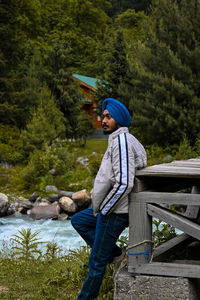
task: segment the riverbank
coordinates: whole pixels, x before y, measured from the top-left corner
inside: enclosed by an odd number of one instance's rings
[[[11,256],[10,258],[8,253],[7,257],[1,258],[0,256],[0,299],[3,300],[48,300],[75,300],[87,275],[88,269],[88,261],[90,250],[88,247],[82,247],[76,251],[71,251],[66,255],[57,257],[54,255],[52,250],[44,256],[43,259],[18,259]],[[113,299],[113,281],[112,277],[113,271],[113,266],[110,265],[107,269],[98,300],[106,299],[109,300]]]

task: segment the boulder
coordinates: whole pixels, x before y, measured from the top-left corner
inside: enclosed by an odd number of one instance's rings
[[[39,197],[38,192],[34,192],[29,198],[29,201],[34,202],[36,201],[38,197]]]
[[[0,217],[2,217],[6,216],[10,205],[8,199],[8,198],[5,194],[1,193],[0,194]]]
[[[35,206],[49,206],[51,204],[45,201],[41,201],[43,202],[37,203],[39,204]]]
[[[34,206],[46,205],[50,205],[51,204],[48,200],[44,198],[38,197],[35,203],[34,202]]]
[[[22,197],[19,197],[16,202],[16,206],[18,211],[23,214],[25,214],[28,212],[26,211],[30,209],[34,206],[33,205],[29,200]]]
[[[70,214],[71,212],[71,214],[76,212],[77,210],[77,206],[73,200],[71,198],[67,197],[63,196],[65,197],[61,197],[59,200],[59,203],[62,209],[66,212]]]
[[[91,203],[91,194],[85,189],[82,190],[77,192],[72,195],[72,200],[74,200],[74,201],[78,207],[82,209],[83,208],[88,208]]]
[[[8,203],[8,199],[7,195],[6,195],[2,193],[0,193],[0,201],[7,201]]]
[[[59,205],[48,205],[44,206],[36,206],[30,210],[29,214],[31,218],[35,220],[42,219],[58,219],[58,216],[60,212],[60,208]]]
[[[74,192],[68,191],[60,191],[58,197],[60,198],[64,196],[71,198],[73,197],[71,196],[75,193]]]
[[[59,195],[57,194],[52,194],[48,196],[48,200],[51,204],[52,203],[56,201],[58,201],[59,197]]]

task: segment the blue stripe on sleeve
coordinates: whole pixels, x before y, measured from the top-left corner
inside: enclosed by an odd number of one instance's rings
[[[102,214],[105,215],[106,215],[121,198],[124,194],[128,186],[128,151],[126,135],[124,132],[124,134],[120,134],[118,137],[119,148],[119,152],[120,172],[120,180],[119,184],[114,193],[107,201],[101,209]]]

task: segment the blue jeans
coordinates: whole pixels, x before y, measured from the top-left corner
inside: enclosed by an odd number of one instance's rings
[[[71,222],[73,226],[76,230],[86,242],[92,248],[89,260],[89,271],[88,276],[83,285],[81,292],[76,300],[93,300],[97,298],[100,287],[102,282],[106,267],[112,261],[114,257],[121,255],[121,249],[116,244],[118,238],[122,232],[128,225],[128,214],[118,214],[112,213],[107,216],[105,216],[99,213],[96,218],[93,214],[92,208],[88,208],[76,214],[72,217]]]

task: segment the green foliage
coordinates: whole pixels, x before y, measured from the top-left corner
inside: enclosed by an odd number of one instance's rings
[[[38,150],[43,148],[44,144],[50,145],[55,140],[59,138],[64,137],[65,129],[63,116],[62,114],[55,104],[54,99],[51,94],[47,87],[45,87],[41,90],[40,97],[40,103],[36,111],[35,111],[31,120],[27,125],[26,129],[22,132],[21,136],[23,140],[24,149],[28,155],[35,150],[38,149]]]
[[[73,167],[74,163],[74,155],[68,151],[68,147],[63,144],[64,143],[55,142],[51,145],[44,145],[43,150],[36,150],[31,154],[30,159],[27,166],[23,169],[22,173],[22,177],[24,182],[24,188],[27,189],[37,184],[40,190],[45,187],[45,185],[49,184],[53,184],[54,180],[54,175],[50,175],[49,171],[54,168],[56,176],[62,175],[70,171],[69,170]]]
[[[122,91],[127,82],[127,79],[129,68],[126,56],[125,46],[123,34],[121,30],[114,32],[107,32],[108,38],[106,41],[104,51],[99,57],[99,65],[102,65],[102,68],[104,71],[103,75],[101,75],[101,79],[97,83],[97,89],[94,95],[95,100],[97,104],[98,109],[101,110],[101,106],[104,99],[108,97],[116,98],[126,104],[127,97],[122,97]]]
[[[192,158],[196,157],[197,155],[195,151],[194,152],[194,147],[191,146],[187,138],[185,137],[184,137],[179,146],[178,150],[175,155],[175,159],[179,160],[182,159],[186,160]],[[198,146],[198,141],[197,144]]]
[[[194,150],[197,156],[200,156],[200,139],[199,136],[196,140],[194,147]]]
[[[133,11],[133,9],[137,11],[143,10],[147,10],[151,3],[151,0],[120,0],[122,1],[114,0],[109,0],[109,1],[112,5],[108,13],[111,17],[115,17],[119,15],[120,15],[127,10],[132,9]]]
[[[59,189],[70,190],[74,192],[84,189],[86,189],[89,191],[92,189],[93,185],[93,181],[94,177],[92,176],[91,175],[86,168],[82,167],[79,166],[56,179],[55,180],[56,185]]]
[[[89,168],[91,172],[92,177],[93,176],[97,176],[96,175],[99,169],[103,156],[102,154],[100,155],[91,154],[89,157]]]
[[[23,160],[22,141],[20,137],[20,132],[18,128],[16,127],[11,127],[7,125],[0,124],[0,161],[5,161],[9,163],[14,164],[21,162]]]
[[[58,246],[56,242],[49,242],[48,244],[47,242],[46,248],[45,259],[50,260],[58,258],[61,254],[61,250],[62,251]]]
[[[122,236],[118,239],[117,243],[118,242],[120,247],[123,248],[124,247],[128,247],[128,240],[129,236],[127,235],[123,236]]]
[[[77,138],[81,146],[85,146],[87,137],[90,134],[94,131],[94,126],[91,120],[89,115],[85,112],[81,112],[78,116],[77,119],[77,124],[75,128],[74,128],[76,140]]]
[[[35,255],[41,255],[41,251],[38,248],[39,244],[43,243],[37,238],[36,237],[39,233],[40,232],[36,232],[32,233],[30,228],[27,229],[23,228],[20,230],[18,230],[19,234],[17,235],[13,235],[13,237],[14,238],[10,239],[16,243],[16,246],[14,246],[13,245],[12,250],[15,250],[14,255],[17,255],[15,256],[25,260],[33,259]]]
[[[67,300],[76,299],[87,276],[88,270],[88,263],[90,252],[90,248],[87,246],[83,246],[76,250],[69,250],[68,255],[58,255],[53,251],[58,248],[55,245],[51,246],[50,256],[47,248],[48,256],[39,256],[38,258],[34,257],[30,260],[19,259],[14,255],[9,257],[8,255],[4,257],[0,256],[0,271],[1,285],[6,287],[5,292],[1,290],[0,295],[1,299],[10,299],[21,298],[33,300],[40,299],[69,299]],[[107,268],[100,292],[98,299],[106,299],[108,300],[113,298],[113,266],[109,265]]]
[[[160,220],[155,219],[153,220],[153,224],[155,227],[155,231],[154,229],[153,234],[155,245],[156,247],[165,242],[176,236],[175,228],[174,227],[164,223],[162,225],[162,221]]]
[[[187,1],[168,1],[164,0],[160,1],[154,0],[150,16],[153,25],[149,27],[148,38],[142,43],[135,43],[135,60],[131,66],[131,72],[132,76],[131,85],[132,88],[124,92],[131,94],[130,101],[130,107],[133,112],[134,124],[140,131],[147,143],[151,144],[156,142],[164,145],[168,144],[179,143],[186,136],[189,141],[194,143],[199,131],[200,110],[199,91],[197,87],[197,82],[199,77],[199,73],[194,66],[198,64],[197,57],[195,53],[199,53],[199,22],[200,8],[198,4],[195,8],[195,1],[191,3]]]
[[[160,163],[163,163],[163,158],[168,155],[171,155],[171,161],[173,157],[172,156],[174,151],[173,147],[168,147],[164,148],[156,144],[152,144],[154,145],[147,145],[145,148],[147,155],[147,161],[148,165],[152,165]],[[168,160],[167,162],[169,162]]]

